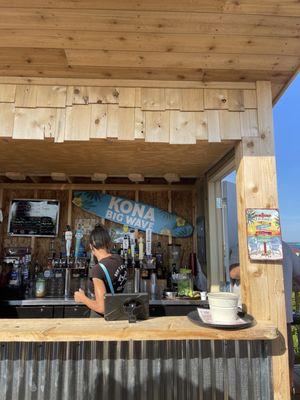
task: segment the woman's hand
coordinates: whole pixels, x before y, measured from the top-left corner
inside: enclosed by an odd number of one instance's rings
[[[103,314],[104,312],[104,296],[106,292],[105,284],[102,280],[97,278],[93,278],[94,288],[96,300],[92,300],[87,297],[82,289],[80,289],[74,293],[74,298],[76,302],[80,302],[84,304],[89,308],[99,313]]]
[[[76,302],[85,302],[82,300],[84,300],[86,296],[85,297],[85,292],[81,289],[80,289],[74,293],[74,298]]]

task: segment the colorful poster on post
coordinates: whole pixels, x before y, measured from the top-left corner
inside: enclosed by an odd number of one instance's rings
[[[143,203],[116,196],[114,196],[95,191],[76,191],[74,194],[73,203],[86,211],[105,219],[140,230],[145,231],[150,228],[153,233],[176,237],[188,237],[192,235],[194,227],[183,218],[177,215]]]
[[[278,209],[246,209],[246,216],[247,230],[248,250],[249,256],[251,260],[281,260],[283,256],[282,249],[281,231],[279,213]]]

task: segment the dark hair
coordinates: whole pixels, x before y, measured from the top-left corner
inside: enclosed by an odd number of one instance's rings
[[[99,250],[99,249],[103,249],[110,250],[111,246],[111,238],[106,228],[101,224],[97,224],[93,230],[90,235],[90,242],[91,246]]]

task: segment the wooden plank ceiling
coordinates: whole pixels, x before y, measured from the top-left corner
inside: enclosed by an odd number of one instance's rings
[[[274,101],[298,69],[300,62],[300,2],[295,0],[116,0],[0,0],[0,76],[32,76],[94,78],[208,81],[242,81],[271,80]]]
[[[13,174],[20,173],[26,176],[48,176],[52,173],[66,174],[67,176],[90,177],[96,173],[104,174],[112,176],[127,176],[131,174],[140,174],[145,177],[160,177],[170,173],[177,174],[182,177],[202,177],[206,171],[214,165],[234,147],[234,142],[230,141],[215,143],[204,142],[186,145],[172,145],[165,143],[148,143],[141,141],[137,143],[133,141],[123,142],[117,140],[93,141],[80,142],[80,146],[75,142],[54,143],[49,141],[10,140],[4,138],[0,143],[0,184],[2,175],[13,179]]]

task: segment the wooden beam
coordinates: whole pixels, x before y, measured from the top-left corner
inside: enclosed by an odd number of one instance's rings
[[[184,53],[162,52],[149,52],[141,51],[137,52],[119,51],[109,51],[78,49],[66,49],[66,54],[69,65],[74,66],[106,67],[115,66],[123,68],[129,68],[133,65],[143,68],[158,68],[163,65],[166,68],[182,68],[189,69],[198,68],[210,70],[211,69],[219,69],[221,64],[223,70],[253,70],[286,71],[295,70],[299,64],[299,56],[258,55],[239,54]]]
[[[68,181],[67,175],[64,173],[56,172],[52,172],[51,174],[51,178],[53,181],[60,182],[64,182]]]
[[[124,11],[129,10],[142,12],[143,11],[161,11],[165,12],[176,11],[176,12],[215,13],[219,12],[233,14],[271,15],[300,16],[300,12],[297,2],[291,1],[263,1],[257,0],[238,2],[232,2],[224,3],[217,0],[180,0],[182,1],[166,0],[162,1],[158,0],[147,1],[131,0],[125,2],[122,0],[103,0],[100,2],[96,0],[75,1],[63,0],[53,2],[53,0],[32,0],[24,2],[23,0],[10,0],[9,5],[10,8],[26,8],[30,9],[34,7],[41,9],[62,9],[60,8],[80,10],[84,9],[105,10],[111,10]],[[7,7],[7,0],[0,0],[0,7]]]
[[[164,175],[164,179],[169,183],[171,184],[172,183],[180,182],[180,176],[177,174],[172,173],[168,173]]]
[[[39,77],[42,75],[51,79],[56,77],[70,79],[79,77],[83,79],[105,79],[108,77],[115,80],[121,79],[122,80],[145,80],[151,77],[150,82],[154,80],[167,81],[176,81],[180,82],[191,81],[207,83],[212,82],[229,82],[238,83],[245,82],[250,83],[259,80],[264,80],[268,79],[272,81],[272,85],[284,85],[291,73],[289,71],[255,70],[208,69],[190,68],[171,68],[167,69],[162,67],[156,68],[145,68],[137,67],[123,68],[115,66],[113,67],[96,67],[74,66],[70,68],[58,66],[49,66],[45,65],[38,67],[23,65],[15,65],[8,68],[0,64],[0,76],[21,76],[25,78],[34,76]]]
[[[41,48],[72,49],[86,49],[106,51],[153,51],[178,53],[243,54],[252,54],[297,56],[299,53],[299,40],[296,38],[277,38],[264,36],[258,37],[250,34],[241,36],[215,35],[207,35],[191,33],[186,35],[165,33],[105,32],[96,35],[94,31],[58,30],[55,31],[46,29],[42,30],[23,29],[17,30],[8,29],[6,30],[0,30],[0,46],[14,48],[32,48],[37,47]],[[101,40],[98,39],[101,34]]]
[[[147,11],[142,12],[138,11],[118,10],[106,10],[108,11],[90,9],[86,10],[58,9],[21,8],[15,9],[7,7],[1,9],[1,17],[0,29],[24,29],[29,28],[42,31],[46,29],[54,30],[70,30],[102,32],[143,32],[184,34],[189,33],[235,35],[246,35],[251,34],[257,36],[296,37],[300,33],[299,16],[291,18],[282,16],[264,16],[259,19],[256,15],[235,15],[220,13],[167,12],[167,17],[165,12]],[[216,33],[216,21],[218,21],[218,30]]]
[[[89,86],[110,87],[114,86],[119,87],[147,87],[151,88],[155,87],[170,88],[200,88],[223,89],[244,89],[255,90],[255,83],[251,82],[220,81],[210,82],[181,80],[157,80],[153,79],[149,80],[125,79],[99,79],[77,78],[41,77],[30,76],[26,77],[14,76],[0,76],[0,84],[30,84],[47,85],[78,86],[76,85],[85,86]]]
[[[8,179],[15,181],[25,181],[26,177],[26,175],[22,173],[18,172],[6,172],[5,175]]]
[[[62,184],[54,183],[47,184],[40,183],[36,184],[28,183],[0,183],[0,188],[7,189],[15,189],[32,190],[36,189],[43,190],[88,190],[104,190],[108,191],[112,190],[123,191],[130,191],[134,190],[145,191],[189,191],[194,189],[194,185],[171,185],[167,184],[163,185],[133,184],[78,184],[60,183]]]
[[[95,182],[105,182],[105,181],[107,178],[108,177],[107,174],[101,173],[95,173],[91,176],[91,180]]]
[[[249,260],[247,248],[246,223],[245,212],[247,208],[278,208],[276,177],[276,168],[274,150],[274,142],[272,112],[271,86],[269,82],[257,82],[258,123],[259,127],[259,137],[246,137],[236,146],[237,189],[239,248],[240,258],[242,299],[246,310],[258,320],[261,318],[271,321],[277,326],[280,333],[281,339],[272,345],[272,351],[274,399],[286,399],[290,398],[289,382],[288,353],[286,347],[287,339],[283,273],[281,262],[254,262]]]
[[[128,176],[129,180],[133,181],[131,182],[139,183],[144,181],[144,176],[142,174],[138,174],[136,173],[134,174],[129,174]]]

